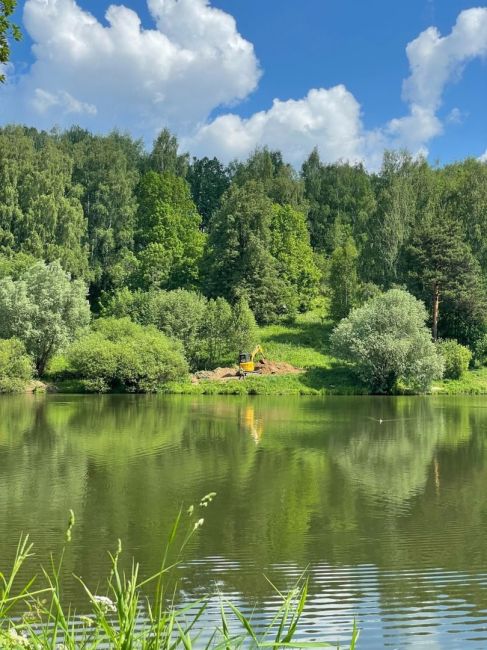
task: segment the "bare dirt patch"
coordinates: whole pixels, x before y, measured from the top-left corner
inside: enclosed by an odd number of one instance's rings
[[[264,376],[275,375],[298,374],[304,371],[286,362],[279,362],[267,360],[259,360],[255,365],[255,371],[254,375],[260,375]],[[239,379],[238,370],[238,366],[218,368],[211,371],[200,371],[191,376],[193,383],[197,383],[202,380],[225,381]]]

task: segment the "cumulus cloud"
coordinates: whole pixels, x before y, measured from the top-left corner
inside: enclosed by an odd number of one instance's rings
[[[479,158],[479,160],[482,162],[486,162],[487,164],[487,148],[486,150]]]
[[[103,24],[72,0],[25,0],[24,25],[33,40],[34,63],[28,71],[9,71],[8,83],[0,91],[2,121],[22,121],[44,127],[56,124],[66,126],[73,122],[99,130],[126,128],[149,141],[158,129],[167,126],[178,134],[187,148],[200,155],[216,155],[225,160],[245,156],[256,147],[265,145],[281,149],[288,159],[298,165],[313,147],[317,146],[324,160],[362,160],[372,167],[379,165],[384,148],[407,147],[414,153],[425,152],[431,139],[440,135],[449,125],[463,119],[461,109],[455,107],[443,120],[438,117],[445,87],[460,78],[465,65],[472,59],[487,56],[487,8],[474,8],[461,12],[450,34],[442,36],[434,26],[427,29],[406,46],[411,75],[403,83],[403,98],[407,106],[405,113],[370,131],[364,128],[359,101],[343,85],[310,90],[305,97],[283,101],[275,99],[272,106],[245,119],[232,111],[209,120],[214,109],[237,104],[256,88],[260,77],[260,68],[252,45],[240,35],[233,16],[211,6],[209,0],[146,0],[155,25],[150,29],[143,28],[138,14],[124,6],[109,6]]]
[[[290,162],[300,163],[319,142],[321,154],[325,160],[335,160],[339,158],[357,160],[361,158],[365,146],[360,114],[360,106],[354,97],[342,84],[330,89],[312,89],[304,99],[284,101],[275,100],[270,110],[256,113],[248,119],[243,119],[234,114],[220,116],[209,124],[203,126],[188,144],[199,153],[210,151],[224,160],[244,156],[256,147],[262,144],[285,151]]]
[[[260,75],[259,66],[252,45],[239,35],[233,17],[208,5],[208,0],[149,0],[149,8],[158,28],[144,29],[137,14],[124,6],[110,6],[106,13],[106,26],[72,0],[27,0],[24,9],[24,26],[34,41],[33,52],[36,60],[28,73],[8,84],[1,97],[3,119],[68,123],[63,116],[75,113],[96,117],[96,126],[101,129],[116,126],[129,128],[141,135],[166,124],[177,130],[184,130],[206,120],[210,112],[217,106],[233,103],[246,97],[256,86]]]
[[[475,8],[461,12],[450,34],[442,37],[435,27],[428,28],[406,47],[411,74],[403,83],[403,98],[409,106],[409,114],[392,120],[373,131],[364,131],[360,117],[360,107],[356,99],[342,86],[326,90],[311,90],[303,100],[283,102],[276,100],[270,109],[244,120],[233,114],[221,116],[201,128],[190,144],[199,151],[210,151],[225,158],[244,155],[260,144],[282,149],[289,159],[299,162],[312,146],[317,146],[324,160],[346,159],[351,160],[361,159],[373,167],[378,166],[384,148],[407,148],[415,154],[426,153],[429,141],[443,133],[445,125],[438,115],[445,87],[450,83],[459,79],[464,66],[471,59],[487,56],[487,8]],[[457,107],[446,118],[445,123],[459,122],[463,113]]]

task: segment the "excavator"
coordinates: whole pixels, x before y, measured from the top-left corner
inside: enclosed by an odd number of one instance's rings
[[[251,353],[246,352],[239,355],[239,366],[238,375],[243,378],[248,374],[255,373],[255,358],[259,353],[264,359],[264,352],[261,346],[257,345]]]

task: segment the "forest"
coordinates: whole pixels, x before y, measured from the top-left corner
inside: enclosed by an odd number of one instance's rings
[[[256,326],[288,322],[322,303],[335,324],[392,289],[401,303],[406,292],[423,303],[431,340],[458,342],[466,362],[482,364],[487,352],[486,322],[487,232],[487,164],[471,158],[441,167],[403,151],[386,151],[380,171],[372,172],[360,164],[321,162],[318,150],[312,150],[299,171],[287,163],[280,152],[259,148],[246,160],[224,164],[215,158],[189,158],[169,131],[163,129],[148,152],[142,142],[116,131],[102,137],[77,127],[47,132],[17,125],[0,128],[0,337],[0,373],[11,379],[29,375],[29,364],[18,350],[23,345],[40,377],[56,354],[69,348],[70,371],[89,380],[92,390],[112,390],[120,380],[121,350],[133,347],[122,383],[132,390],[153,390],[159,381],[178,378],[191,369],[211,367],[257,341]],[[150,377],[141,370],[152,363],[158,365]],[[138,355],[141,366],[137,372],[132,368]],[[159,358],[150,352],[161,347]]]

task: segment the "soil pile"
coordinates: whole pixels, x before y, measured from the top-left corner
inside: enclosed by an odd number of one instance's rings
[[[302,372],[302,370],[284,362],[278,362],[262,359],[255,363],[255,374],[260,375],[274,375],[297,374]],[[225,381],[229,380],[240,379],[238,372],[238,366],[230,367],[217,368],[211,371],[200,371],[192,375],[192,382],[197,383],[201,380],[208,380]]]

